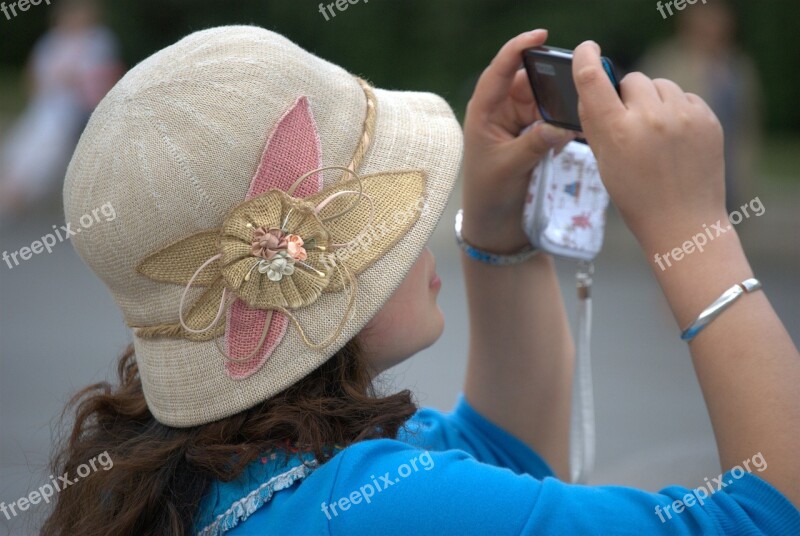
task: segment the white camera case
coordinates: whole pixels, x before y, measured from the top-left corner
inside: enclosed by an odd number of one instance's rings
[[[552,149],[533,171],[523,211],[523,227],[530,241],[535,247],[555,255],[589,262],[593,260],[602,248],[609,197],[598,172],[596,159],[588,145],[572,140],[557,156]]]

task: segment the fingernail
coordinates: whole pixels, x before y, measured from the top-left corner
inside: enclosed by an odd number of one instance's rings
[[[549,145],[556,145],[564,142],[568,137],[572,135],[570,131],[545,123],[540,128],[540,135]]]
[[[588,43],[592,45],[597,51],[599,53],[601,50],[600,46],[594,41],[592,40],[587,40],[586,43]]]

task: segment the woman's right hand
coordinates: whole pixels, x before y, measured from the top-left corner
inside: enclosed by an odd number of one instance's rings
[[[728,225],[727,230],[701,253],[685,256],[670,268],[653,269],[681,330],[730,286],[754,276],[735,231],[728,224],[724,203],[723,134],[718,120],[700,97],[682,92],[676,84],[665,80],[651,80],[638,72],[627,76],[621,83],[621,98],[617,96],[602,67],[596,43],[583,43],[574,53],[573,72],[580,99],[580,116],[587,139],[596,156],[603,181],[626,222],[637,237],[647,255],[671,250],[701,231],[702,225]],[[689,345],[697,375],[709,411],[723,470],[729,470],[758,453],[770,462],[759,476],[784,494],[796,507],[800,506],[800,462],[796,448],[800,441],[800,354],[763,291],[743,296],[693,339]]]
[[[590,41],[580,45],[574,52],[573,74],[579,95],[579,114],[586,138],[595,154],[604,184],[626,223],[646,250],[677,246],[701,230],[703,224],[711,225],[719,219],[725,221],[723,135],[719,121],[704,101],[696,95],[684,92],[673,82],[662,79],[653,80],[638,72],[627,75],[621,82],[621,98],[615,91],[601,64],[599,45]]]

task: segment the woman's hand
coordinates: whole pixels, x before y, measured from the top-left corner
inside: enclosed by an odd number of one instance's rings
[[[678,246],[702,230],[702,224],[712,225],[719,219],[725,222],[723,136],[719,121],[703,100],[694,94],[684,92],[673,82],[662,79],[652,80],[640,73],[631,73],[621,81],[621,97],[617,95],[601,64],[600,49],[596,43],[586,41],[574,51],[573,74],[579,94],[579,112],[585,135],[598,161],[598,166],[605,186],[628,226],[646,249]]]
[[[621,83],[621,100],[617,95],[602,68],[596,43],[584,43],[575,50],[573,72],[580,99],[579,109],[585,134],[596,156],[602,179],[626,222],[650,258],[654,253],[670,251],[714,224],[728,226],[724,204],[723,134],[718,120],[702,100],[666,80],[651,80],[638,72],[627,76]],[[795,450],[800,440],[800,355],[763,291],[742,297],[693,339],[689,346],[716,437],[722,468],[726,471],[759,452],[770,464],[759,476],[777,488],[796,506],[800,506],[800,461]],[[729,229],[722,235],[718,234],[704,249],[682,257],[668,268],[653,269],[681,329],[726,289],[754,275],[735,232]]]
[[[547,39],[547,30],[535,30],[520,35],[506,43],[483,73],[469,102],[464,125],[465,148],[463,166],[463,206],[464,210],[463,235],[471,245],[496,253],[509,253],[517,251],[528,243],[521,224],[522,213],[530,172],[551,147],[560,148],[574,138],[573,133],[542,122],[520,137],[520,131],[540,119],[526,73],[521,67],[522,51],[527,48],[542,45]]]
[[[467,399],[477,411],[524,442],[543,457],[561,478],[569,478],[569,422],[574,350],[553,260],[549,255],[538,255],[523,263],[504,266],[489,265],[461,254],[469,309],[469,357],[464,392]],[[465,122],[465,140],[463,200],[464,211],[463,234],[468,242],[481,249],[500,254],[516,252],[528,243],[521,222],[524,200],[531,170],[551,147],[559,148],[574,137],[573,133],[541,123],[520,137],[518,133],[538,119],[535,102],[525,73],[521,68],[523,49],[544,44],[548,32],[537,30],[519,36],[506,43],[480,78],[468,107]]]

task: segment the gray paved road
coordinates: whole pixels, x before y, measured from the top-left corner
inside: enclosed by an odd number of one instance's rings
[[[595,281],[594,370],[598,434],[596,471],[592,482],[634,485],[654,490],[668,484],[700,485],[704,476],[716,476],[719,472],[711,428],[685,345],[680,342],[667,306],[631,237],[612,216],[606,248],[597,264]],[[113,374],[112,361],[129,340],[120,315],[101,283],[90,273],[66,242],[47,255],[39,255],[12,270],[0,263],[0,495],[0,501],[11,502],[49,481],[46,468],[52,423],[70,392]],[[444,286],[439,299],[448,321],[444,336],[436,345],[396,368],[384,379],[388,387],[412,387],[420,403],[449,410],[456,398],[464,375],[466,347],[466,313],[457,252],[451,241],[451,224],[458,193],[432,242]],[[771,199],[761,197],[768,210],[765,216],[741,229],[757,273],[796,342],[800,341],[800,290],[797,285],[798,257],[796,202],[777,192]],[[53,210],[36,214],[16,225],[4,224],[0,232],[0,252],[24,247],[64,220]],[[0,533],[33,534],[41,504],[9,521],[0,514]],[[570,314],[574,313],[571,264],[562,262],[559,270]]]

